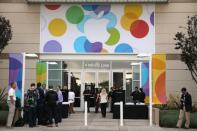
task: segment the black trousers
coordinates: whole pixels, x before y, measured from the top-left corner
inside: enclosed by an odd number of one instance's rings
[[[53,124],[53,119],[55,119],[55,124],[58,124],[58,116],[57,109],[57,105],[53,105],[55,106],[47,106],[48,118],[49,124]]]
[[[36,107],[29,107],[28,110],[28,119],[29,127],[37,126],[36,125]]]
[[[62,103],[58,103],[57,108],[57,110],[58,122],[61,122],[62,120]]]
[[[103,117],[106,117],[106,113],[107,103],[101,103],[101,112]]]
[[[44,105],[37,105],[36,109],[38,122],[38,125],[40,125],[44,124]]]

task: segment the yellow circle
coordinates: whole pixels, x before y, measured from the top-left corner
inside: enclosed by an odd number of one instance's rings
[[[56,18],[57,19],[53,19],[49,24],[48,29],[51,34],[55,36],[60,36],[64,34],[67,28],[67,26],[64,20]]]
[[[138,17],[140,17],[143,11],[143,6],[140,4],[127,4],[129,5],[125,5],[124,12],[125,14],[130,13],[134,14]]]
[[[121,24],[121,25],[125,30],[130,31],[130,27],[133,22],[138,19],[136,15],[129,13],[127,14],[125,14],[125,15],[121,17],[121,22],[120,20]]]

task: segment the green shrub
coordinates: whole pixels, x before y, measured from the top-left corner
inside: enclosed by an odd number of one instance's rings
[[[160,110],[160,120],[159,125],[162,127],[168,127],[175,128],[177,123],[179,114],[179,110]],[[193,128],[197,128],[197,112],[193,112],[192,114],[191,112],[190,123],[190,127]],[[185,119],[185,117],[183,123],[182,127],[184,127]]]

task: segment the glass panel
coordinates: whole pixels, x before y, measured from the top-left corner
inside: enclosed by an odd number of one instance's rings
[[[132,72],[126,72],[126,99],[125,97],[126,102],[131,102],[132,98],[130,95],[132,91]]]
[[[62,70],[62,88],[63,86],[65,90],[66,87],[68,90],[68,72],[66,70]]]
[[[134,81],[133,79],[133,91],[134,91],[136,86],[139,87],[140,87],[140,81]]]
[[[140,80],[140,67],[139,69],[140,65],[135,65],[137,66],[133,66],[133,79],[136,80]]]
[[[99,72],[98,75],[98,84],[99,88],[106,88],[107,91],[109,91],[109,72]]]
[[[49,73],[48,77],[50,77],[47,79],[52,80],[61,80],[61,70],[49,70],[48,73]]]
[[[50,62],[49,60],[48,64],[49,62],[48,67],[50,69],[61,69],[61,62],[59,61],[55,61],[57,62],[52,61]],[[51,64],[50,65],[50,63],[51,63]]]
[[[59,85],[61,85],[61,81],[59,80],[60,81],[56,80],[49,80],[48,83],[48,85],[53,85],[51,86],[55,87]]]
[[[79,72],[71,72],[71,87],[74,91],[75,93],[75,101],[74,105],[75,103],[74,107],[80,107],[81,103],[80,105],[80,101],[81,93],[80,95],[81,91],[81,73]]]
[[[113,86],[117,88],[123,88],[123,72],[113,72]]]
[[[96,78],[95,80],[96,73],[94,72],[85,72],[85,78],[84,82],[85,84],[85,88],[86,90],[90,90],[91,94],[90,101],[90,107],[95,107],[95,103],[94,96],[95,90]]]

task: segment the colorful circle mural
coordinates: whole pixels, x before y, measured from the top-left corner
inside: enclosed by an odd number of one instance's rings
[[[144,52],[148,53],[150,52],[154,52],[154,6],[152,5],[138,4],[115,5],[103,4],[85,4],[81,5],[65,4],[60,5],[56,4],[50,4],[48,5],[42,5],[41,8],[42,19],[41,20],[41,37],[41,52],[51,52],[74,53],[86,53],[90,52],[101,53],[137,53]],[[150,37],[146,37],[148,34]],[[147,12],[147,7],[148,9],[149,12]]]

